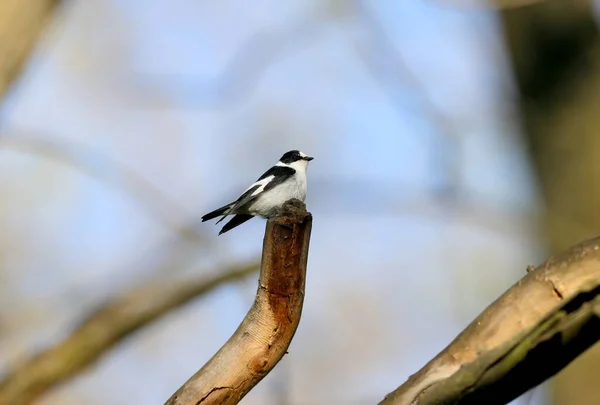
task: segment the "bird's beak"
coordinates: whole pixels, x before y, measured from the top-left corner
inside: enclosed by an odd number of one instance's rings
[[[315,158],[308,156],[307,156],[303,158],[303,159],[307,161],[311,161]]]

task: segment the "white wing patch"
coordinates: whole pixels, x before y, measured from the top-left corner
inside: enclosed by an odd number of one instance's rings
[[[267,184],[273,180],[274,176],[272,175],[254,183],[249,187],[245,190],[247,191],[254,187],[259,186],[251,195],[251,196],[255,196],[259,194],[263,191]]]

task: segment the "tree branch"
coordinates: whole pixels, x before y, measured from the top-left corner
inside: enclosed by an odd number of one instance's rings
[[[165,405],[221,405],[236,404],[264,377],[269,373],[284,355],[293,337],[300,320],[304,296],[305,278],[312,218],[311,214],[306,212],[304,204],[295,199],[286,204],[284,216],[269,220],[266,227],[258,289],[255,301],[242,323],[222,348],[167,401]]]
[[[188,278],[167,284],[159,283],[130,291],[114,302],[101,308],[86,319],[68,338],[12,371],[0,385],[0,405],[26,405],[32,403],[34,399],[50,388],[68,379],[96,360],[117,343],[134,332],[172,310],[228,282],[243,278],[257,270],[259,265],[254,264],[223,270],[219,275],[208,278],[204,275],[199,278]]]
[[[432,160],[434,172],[440,181],[436,191],[440,197],[445,197],[444,202],[455,202],[459,191],[458,186],[461,177],[459,159],[461,132],[454,120],[439,108],[435,104],[425,82],[411,68],[405,57],[395,48],[394,44],[374,10],[372,2],[361,0],[355,0],[351,3],[355,9],[355,14],[359,22],[367,31],[369,40],[366,47],[357,45],[358,56],[372,78],[376,81],[387,96],[391,106],[400,112],[401,116],[405,109],[403,98],[407,91],[413,96],[426,120],[430,122],[436,132]]]
[[[460,7],[479,8],[483,8],[487,9],[491,8],[500,9],[510,9],[526,7],[546,0],[434,0],[433,2],[440,6]]]
[[[271,32],[257,32],[249,36],[247,40],[238,48],[219,74],[212,78],[199,80],[191,77],[178,82],[173,75],[161,77],[155,74],[147,75],[128,75],[123,80],[122,87],[131,90],[139,101],[147,106],[158,98],[162,99],[167,95],[176,96],[178,100],[177,106],[197,106],[201,108],[221,108],[225,106],[235,106],[245,101],[259,84],[270,66],[309,45],[319,38],[322,31],[322,25],[318,22],[302,21],[285,24],[280,28]]]
[[[36,45],[38,37],[45,27],[49,17],[60,2],[56,0],[31,0],[27,1],[17,0],[1,0],[0,5],[0,99],[4,95],[11,84],[20,73],[32,50]]]
[[[389,395],[379,404],[386,405],[413,404],[417,405],[466,404],[504,404],[558,372],[600,338],[600,237],[577,245],[561,255],[551,258],[528,274],[491,305],[468,326],[452,343],[405,383]]]
[[[182,239],[188,240],[192,242],[207,242],[194,224],[184,224],[189,220],[185,208],[169,197],[145,178],[124,164],[97,150],[84,144],[63,139],[58,140],[46,139],[42,136],[22,131],[13,132],[12,135],[0,138],[0,149],[11,149],[51,159],[76,169],[126,194],[151,216]]]

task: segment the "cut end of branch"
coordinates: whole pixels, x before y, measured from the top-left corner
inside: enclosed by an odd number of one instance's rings
[[[280,215],[272,219],[275,223],[282,224],[299,223],[304,222],[305,219],[312,216],[306,209],[305,203],[297,199],[292,199],[284,203]]]
[[[299,324],[304,297],[305,282],[312,217],[306,210],[304,203],[298,200],[289,200],[281,209],[280,215],[267,221],[264,239],[258,290],[254,304],[236,331],[219,351],[167,401],[167,405],[236,404],[263,378],[268,374],[285,354]]]

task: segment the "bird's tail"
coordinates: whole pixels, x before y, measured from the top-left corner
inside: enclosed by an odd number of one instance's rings
[[[227,215],[228,211],[231,209],[234,204],[230,203],[213,211],[206,214],[201,218],[202,222],[221,216]]]
[[[254,217],[252,215],[244,214],[237,214],[227,223],[225,225],[219,233],[219,235],[220,235],[238,226]]]

